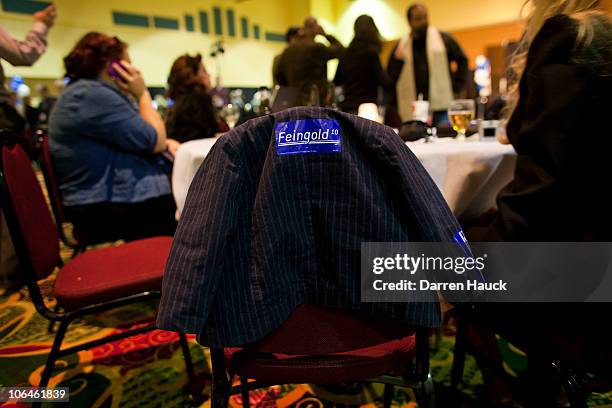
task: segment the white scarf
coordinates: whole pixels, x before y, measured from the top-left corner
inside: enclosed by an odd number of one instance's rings
[[[453,94],[447,52],[440,32],[435,28],[430,26],[427,31],[426,44],[426,49],[429,72],[429,99],[431,111],[447,110],[453,98]],[[412,102],[417,99],[414,72],[412,41],[411,33],[407,34],[399,43],[395,54],[396,58],[404,61],[403,67],[396,85],[398,112],[403,122],[413,119]]]

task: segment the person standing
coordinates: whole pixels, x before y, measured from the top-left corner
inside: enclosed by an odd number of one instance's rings
[[[464,89],[468,78],[468,65],[466,56],[456,40],[449,34],[440,31],[436,28],[429,25],[427,9],[425,5],[416,3],[410,6],[407,11],[407,17],[410,31],[397,45],[390,56],[387,69],[395,85],[395,96],[392,100],[396,105],[398,113],[402,121],[412,120],[412,102],[422,95],[423,99],[430,101],[430,108],[433,113],[433,124],[435,125],[446,118],[446,112],[452,99]],[[452,72],[451,65],[454,61],[457,67],[456,71]]]
[[[282,54],[276,68],[274,75],[279,85],[292,87],[298,89],[300,96],[300,103],[305,104],[319,104],[327,98],[328,89],[327,68],[327,61],[340,57],[346,48],[333,36],[326,33],[314,17],[308,17],[304,23],[304,35],[293,44],[286,48]],[[330,44],[329,47],[315,41],[315,37],[319,35],[324,36]],[[318,101],[313,100],[313,91],[317,93]]]
[[[303,35],[303,31],[301,27],[291,26],[287,31],[285,36],[288,47],[292,45]],[[274,57],[273,64],[273,84],[275,85],[279,84],[279,80],[276,76],[277,68],[279,62],[282,55],[282,53]]]
[[[354,23],[354,38],[339,62],[334,81],[335,86],[342,86],[344,90],[344,99],[340,104],[341,109],[346,112],[356,114],[361,103],[374,103],[378,105],[379,87],[389,88],[391,84],[391,79],[382,67],[379,56],[382,46],[379,32],[372,17],[368,15],[360,15]]]

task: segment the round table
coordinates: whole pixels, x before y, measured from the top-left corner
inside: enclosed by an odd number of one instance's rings
[[[487,141],[469,140],[461,142],[450,139],[440,139],[434,143],[425,143],[421,141],[406,143],[422,163],[442,193],[451,209],[457,217],[464,218],[477,217],[489,208],[495,207],[495,198],[500,189],[512,179],[515,165],[516,155],[512,146],[499,144],[495,141]],[[189,186],[199,167],[218,138],[211,138],[187,142],[181,145],[175,158],[172,180],[172,188],[177,207],[177,220],[180,216],[186,199]]]

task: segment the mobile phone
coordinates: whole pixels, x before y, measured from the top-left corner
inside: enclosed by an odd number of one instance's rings
[[[120,62],[119,60],[113,60],[109,65],[107,70],[109,75],[114,78],[115,78],[120,81],[125,82],[125,81],[118,72],[114,69],[113,64],[117,64],[123,67]]]

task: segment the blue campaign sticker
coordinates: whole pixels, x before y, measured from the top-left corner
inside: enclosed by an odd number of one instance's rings
[[[277,123],[275,127],[276,146],[278,155],[300,154],[313,153],[334,153],[341,152],[340,126],[338,121],[329,119],[304,119]]]
[[[465,235],[462,229],[461,229],[455,233],[453,237],[455,242],[459,245],[464,255],[468,258],[473,258],[473,254]],[[480,282],[485,282],[485,279],[480,269],[476,268],[476,276]]]
[[[461,245],[467,244],[467,240],[464,233],[462,229],[461,229],[454,234],[454,238],[455,242]]]

